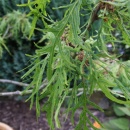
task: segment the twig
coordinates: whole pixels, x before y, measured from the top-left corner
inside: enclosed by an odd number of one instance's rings
[[[17,91],[19,90],[12,92],[2,92],[1,91],[0,96],[9,96],[22,95],[20,96],[25,95],[32,93],[33,89],[30,89],[32,90],[28,90],[24,92],[22,91]],[[30,85],[25,83],[24,83],[11,80],[4,79],[0,79],[0,82],[3,83],[9,83],[21,86],[25,86],[26,87]],[[112,90],[111,93],[113,93],[115,95],[122,97],[124,97],[123,93],[120,91],[116,91]],[[46,86],[47,84],[47,79],[45,79],[42,84],[39,88],[39,90],[40,90]],[[83,93],[83,88],[79,88],[78,91],[80,91],[77,95],[77,96],[81,96]],[[101,89],[96,90],[98,89],[94,90],[97,91],[101,91]],[[72,88],[70,88],[69,91],[72,91]],[[33,86],[31,87],[33,88]],[[68,95],[67,97],[69,97]]]
[[[0,93],[0,96],[9,96],[22,95],[30,94],[32,91],[33,90],[27,90],[27,91],[23,93],[22,91],[18,91],[10,92],[4,92]]]
[[[24,92],[22,91],[17,91],[19,90],[12,92],[2,92],[1,91],[0,96],[8,96],[21,95],[26,95],[32,93],[33,89],[29,90],[28,90]],[[9,80],[5,79],[0,79],[0,82],[5,83],[10,83],[21,86],[25,86],[26,87],[30,85],[25,83]],[[40,90],[46,86],[47,84],[47,80],[46,78],[43,82],[43,84],[39,87],[39,91]]]
[[[26,87],[30,85],[28,84],[16,81],[4,79],[0,79],[0,82],[3,83],[9,83],[14,84],[20,86],[25,86]]]

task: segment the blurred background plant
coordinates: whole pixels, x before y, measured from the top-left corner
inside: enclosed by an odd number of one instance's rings
[[[32,54],[34,53],[36,48],[34,44],[34,42],[35,42],[39,41],[42,37],[42,33],[41,32],[39,33],[36,29],[32,38],[28,39],[31,27],[31,16],[27,18],[27,15],[29,11],[27,7],[22,7],[20,8],[15,5],[20,4],[26,3],[26,0],[1,0],[0,3],[1,8],[0,17],[0,57],[1,55],[0,64],[0,78],[3,79],[11,79],[17,81],[21,81],[21,77],[25,72],[24,70],[20,72],[17,72],[20,70],[24,68],[30,64],[29,59],[25,54]],[[110,42],[109,44],[108,42],[107,47],[110,53],[118,55],[119,59],[123,61],[126,61],[130,59],[129,55],[130,53],[130,49],[128,45],[123,45],[119,43],[116,43],[115,49]],[[56,9],[61,5],[68,5],[66,4],[70,2],[68,1],[60,0],[54,1],[56,0],[52,0],[50,5],[47,9],[48,13],[49,11],[50,17],[54,20],[58,20],[62,19],[65,9]],[[125,118],[125,119],[121,117],[121,118],[110,121],[105,124],[104,125],[110,129],[116,130],[115,128],[123,130],[128,128],[128,119]],[[129,108],[130,107],[126,106],[121,107],[116,105],[114,108],[115,113],[119,116],[124,116],[127,114],[129,117]],[[4,84],[0,87],[0,91],[5,91],[24,90],[24,87],[20,88],[14,85],[10,84],[6,85],[7,84]],[[120,68],[114,61],[112,65],[108,63],[107,65],[112,71],[118,73],[120,70]],[[117,87],[111,89],[113,93],[122,98],[123,98],[122,95],[121,90]],[[83,25],[88,17],[87,16],[84,12],[84,10],[82,10],[81,24]],[[38,29],[43,27],[43,23],[39,20],[37,24]],[[95,23],[94,22],[93,31],[94,29],[99,27],[96,25],[100,25],[100,21]],[[114,35],[120,39],[121,35],[119,32],[117,33],[113,33],[113,36]],[[122,77],[118,77],[123,81]],[[107,60],[106,63],[111,61]],[[124,112],[128,110],[128,113]],[[88,14],[90,13],[88,9]],[[106,64],[103,65],[106,67]],[[90,34],[93,32],[89,32]],[[42,44],[44,45],[44,41]],[[129,64],[128,62],[125,64]],[[127,86],[129,83],[125,85]],[[122,115],[118,115],[121,114],[122,112]],[[114,127],[109,127],[112,126]]]
[[[27,2],[27,0],[1,0],[0,3],[1,10],[0,13],[0,79],[8,79],[16,81],[21,81],[21,77],[25,72],[24,70],[20,72],[17,71],[21,70],[29,65],[29,58],[24,54],[32,54],[34,53],[36,48],[34,44],[34,42],[38,41],[42,38],[42,34],[35,30],[35,35],[30,39],[28,39],[31,27],[31,16],[27,17],[29,10],[27,7],[23,7],[19,8],[16,4],[22,4]],[[46,9],[50,12],[52,19],[60,19],[63,17],[64,9],[63,9],[59,11],[58,9],[54,11],[53,11],[52,7],[57,7],[62,4],[66,4],[70,1],[57,0],[59,1],[52,0],[51,4],[49,5],[51,6]],[[24,88],[25,87],[20,87],[20,88],[15,85],[11,84],[1,84],[0,91],[6,91],[23,90]],[[43,25],[39,19],[37,26],[42,29]]]
[[[106,129],[100,129],[103,130],[129,130],[130,128],[130,119],[129,121],[130,113],[130,105],[123,105],[115,104],[114,102],[113,107],[113,108],[115,115],[116,116],[112,115],[113,117],[114,118],[110,119],[109,120],[104,122],[103,124],[105,128]]]
[[[18,11],[14,11],[9,13],[8,13],[2,17],[1,16],[0,23],[0,55],[1,59],[0,64],[0,78],[16,80],[17,81],[19,81],[21,76],[24,72],[18,73],[17,72],[23,68],[27,65],[28,65],[28,57],[25,56],[26,53],[34,53],[32,41],[27,38],[30,32],[31,26],[31,24],[25,13],[22,13]],[[5,90],[11,91],[15,90],[15,89],[14,85],[8,84],[8,87],[4,87]]]

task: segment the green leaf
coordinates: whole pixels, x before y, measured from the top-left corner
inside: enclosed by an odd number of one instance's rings
[[[109,90],[106,86],[107,85],[101,84],[103,83],[98,83],[99,87],[100,89],[101,87],[101,89],[106,96],[106,97],[115,102],[121,104],[130,104],[130,101],[125,101],[118,99],[111,94]]]
[[[118,107],[118,109],[128,116],[130,116],[130,107]]]
[[[31,38],[32,34],[33,35],[36,24],[36,23],[38,19],[38,17],[36,15],[33,19],[32,24],[32,28],[30,32],[29,38]]]
[[[115,112],[117,116],[124,116],[126,114],[118,108],[120,107],[120,106],[116,104],[114,104],[113,109],[114,107],[114,112]]]
[[[129,130],[129,123],[130,123],[128,119],[123,118],[119,118],[117,119],[113,119],[108,122],[104,123],[104,126],[106,130],[111,130],[109,129],[114,130]]]

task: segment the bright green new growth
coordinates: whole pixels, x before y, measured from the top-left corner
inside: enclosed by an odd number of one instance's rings
[[[25,13],[23,13],[23,14],[18,11],[14,11],[11,13],[9,13],[2,18],[0,20],[0,59],[2,56],[3,48],[7,50],[9,52],[10,52],[5,43],[6,43],[6,39],[7,40],[10,38],[17,41],[17,43],[19,43],[20,45],[21,41],[19,40],[22,36],[22,38],[26,38],[26,40],[28,35],[29,35],[31,29],[31,25]],[[19,39],[19,33],[21,37]]]
[[[130,23],[128,22],[130,19],[130,13],[129,0],[114,0],[114,2],[110,1],[86,0],[71,0],[70,4],[65,6],[61,6],[60,8],[67,8],[63,20],[54,22],[49,16],[46,11],[46,7],[50,1],[44,0],[28,0],[28,3],[20,6],[27,6],[31,9],[29,15],[34,15],[34,18],[32,22],[32,29],[30,33],[30,38],[33,33],[35,29],[37,20],[41,18],[45,27],[42,31],[44,33],[43,40],[47,41],[45,46],[38,46],[37,44],[38,49],[36,51],[35,55],[32,56],[33,62],[30,69],[22,78],[29,76],[31,76],[32,81],[25,91],[33,87],[33,91],[29,99],[31,100],[31,107],[36,100],[36,105],[37,115],[40,116],[40,106],[39,101],[47,97],[47,100],[42,109],[42,110],[46,111],[48,122],[51,128],[54,129],[54,125],[53,121],[55,119],[56,127],[60,127],[60,122],[58,118],[61,107],[67,96],[69,101],[67,109],[67,113],[71,112],[73,117],[75,112],[78,108],[82,109],[79,122],[75,129],[78,130],[88,130],[86,123],[95,129],[92,124],[92,123],[86,115],[86,113],[90,115],[93,119],[99,121],[92,114],[89,110],[87,106],[90,105],[99,109],[101,109],[89,100],[90,95],[96,90],[99,89],[111,100],[120,104],[130,104],[130,97],[128,91],[129,82],[130,78],[130,70],[128,66],[128,62],[122,62],[118,60],[118,56],[110,54],[107,50],[107,44],[111,43],[114,47],[116,43],[120,43],[130,45],[130,29],[129,31]],[[81,11],[82,10],[86,11],[86,9],[88,10],[89,14],[88,13],[89,18],[83,26],[80,25]],[[47,78],[48,84],[45,88],[40,89],[44,78]],[[110,89],[118,86],[123,94],[120,94]],[[92,28],[96,21],[98,21],[99,27],[97,28]],[[120,96],[125,98],[125,101],[117,99],[116,96]],[[121,34],[121,38],[119,38],[114,34],[119,33]],[[83,92],[79,95],[79,89]],[[105,61],[108,60],[108,63]]]

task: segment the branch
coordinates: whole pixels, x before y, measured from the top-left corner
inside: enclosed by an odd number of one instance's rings
[[[23,91],[19,91],[9,92],[4,92],[0,93],[0,96],[9,96],[22,95],[20,96],[24,95],[29,94],[33,91],[31,90],[27,90],[27,91],[23,93]]]
[[[10,96],[19,95],[23,96],[21,95],[26,95],[32,93],[33,89],[29,90],[28,90],[24,92],[22,91],[17,91],[19,90],[12,92],[2,92],[1,91],[0,96]],[[0,79],[0,82],[5,83],[10,83],[21,86],[25,86],[26,87],[30,85],[25,83],[9,80],[5,79]],[[45,79],[39,89],[40,90],[46,86],[47,84],[47,79]]]
[[[9,83],[14,84],[19,86],[23,86],[26,87],[30,85],[25,83],[24,83],[11,80],[4,79],[0,79],[0,82],[3,83]]]

